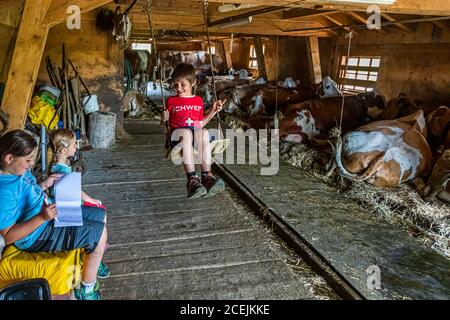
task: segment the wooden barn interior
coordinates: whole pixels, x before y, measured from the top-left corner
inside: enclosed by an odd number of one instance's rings
[[[390,188],[373,187],[362,196],[357,195],[360,185],[350,187],[339,174],[320,180],[312,169],[325,166],[331,151],[309,161],[296,159],[299,153],[311,155],[296,144],[303,136],[287,133],[280,143],[280,170],[271,178],[259,175],[259,167],[220,164],[212,168],[217,175],[231,171],[233,178],[226,179],[226,195],[195,202],[185,200],[185,174],[165,159],[165,139],[161,116],[167,96],[171,94],[170,74],[179,62],[192,63],[198,73],[196,94],[200,95],[199,86],[215,78],[210,94],[234,103],[230,90],[262,81],[276,90],[277,98],[288,78],[296,85],[325,91],[324,78],[332,79],[340,95],[346,98],[375,91],[383,95],[385,102],[403,100],[424,119],[442,106],[450,108],[450,0],[69,0],[0,0],[0,93],[3,130],[31,129],[42,120],[34,112],[37,92],[44,87],[56,87],[61,96],[53,101],[60,127],[69,128],[81,134],[80,148],[93,145],[94,150],[84,152],[83,189],[103,200],[108,209],[108,234],[110,246],[105,255],[112,276],[99,284],[103,299],[446,299],[450,294],[448,271],[450,252],[450,204],[437,196],[435,202],[426,202],[415,184],[407,183]],[[241,129],[274,129],[276,119],[283,122],[283,107],[278,100],[269,113],[266,109],[264,124],[249,118],[220,112],[223,129],[244,123]],[[84,95],[92,96],[96,113],[113,116],[112,144],[95,148],[91,113],[85,112]],[[302,265],[315,271],[302,278],[295,267],[293,252],[283,252],[284,240],[291,229],[301,233],[304,241],[316,248],[309,253],[299,254]],[[439,160],[449,169],[449,137],[432,147],[433,165]],[[367,269],[378,265],[386,279],[380,290],[366,287]],[[248,207],[231,196],[231,192],[257,199],[259,208]],[[387,121],[412,114],[398,104]],[[319,252],[336,273],[322,271],[329,270],[312,252]],[[52,291],[54,298],[67,296],[67,291]],[[240,180],[246,187],[233,188],[233,179]],[[314,280],[317,265],[321,272],[322,281]],[[399,201],[395,196],[410,193],[415,195]],[[285,221],[275,228],[265,226],[279,220]],[[267,240],[267,229],[278,235]],[[330,145],[326,143],[310,150],[322,150]],[[432,167],[421,177],[428,181]],[[443,125],[449,131],[450,115]],[[223,82],[228,91],[218,92]],[[54,122],[45,119],[48,130]],[[277,218],[266,218],[269,210]],[[412,280],[424,282],[415,287]],[[419,262],[428,261],[421,267],[415,267]],[[243,211],[252,218],[240,216]],[[315,98],[323,100],[321,92]]]

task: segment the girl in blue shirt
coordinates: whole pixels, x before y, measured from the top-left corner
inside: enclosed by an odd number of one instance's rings
[[[66,251],[81,248],[85,249],[84,261],[82,275],[82,284],[80,288],[74,290],[75,298],[85,300],[99,300],[100,296],[96,284],[97,273],[103,256],[107,239],[107,232],[105,224],[105,213],[103,209],[95,207],[82,207],[83,221],[83,226],[54,228],[54,219],[57,214],[56,204],[47,204],[44,191],[53,185],[59,175],[53,174],[39,185],[36,180],[30,172],[30,168],[34,165],[37,151],[37,144],[32,136],[20,130],[15,130],[7,133],[0,138],[0,233],[5,240],[6,244],[14,244],[20,249],[32,252],[53,252]]]
[[[69,158],[74,156],[77,150],[77,143],[75,134],[72,130],[68,129],[56,129],[51,132],[50,137],[50,144],[53,154],[53,158],[52,162],[50,166],[50,173],[62,173],[64,174],[73,172],[70,166]],[[82,190],[81,197],[82,201],[94,204],[98,206],[102,206],[102,202],[99,200],[91,197]]]

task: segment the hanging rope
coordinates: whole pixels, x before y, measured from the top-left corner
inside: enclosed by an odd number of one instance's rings
[[[344,79],[343,88],[345,88],[348,70],[348,65],[350,54],[351,45],[351,41],[353,36],[353,32],[350,29],[350,31],[347,35],[349,39],[348,46],[347,54],[346,59],[346,66],[345,70]],[[342,130],[342,126],[344,107],[345,100],[345,96],[346,95],[342,94],[342,100],[341,111],[339,129],[339,136],[341,136]]]
[[[204,0],[203,14],[206,33],[207,37],[208,51],[210,59],[211,70],[212,82],[214,101],[218,100],[215,84],[213,65],[213,60],[211,46],[209,33],[208,24],[207,14],[208,4],[208,0]],[[216,114],[217,115],[219,140],[222,139],[222,131],[220,121],[220,116],[218,111]]]
[[[165,114],[166,110],[166,107],[164,94],[163,85],[161,77],[161,70],[157,54],[158,54],[156,40],[151,19],[151,8],[152,0],[147,0],[146,7],[145,9],[147,13],[149,26],[151,34],[152,40],[153,58],[154,62],[154,66],[156,66],[157,72],[156,71],[157,75],[159,71],[159,76],[156,78],[159,78],[159,82],[161,91],[161,95],[163,107],[163,111]],[[166,148],[170,150],[170,131],[169,124],[167,120],[165,120],[166,134]]]
[[[279,38],[277,34],[276,39],[276,95],[275,108],[276,106],[274,117],[274,129],[278,129],[279,127],[278,107],[278,70],[279,46]]]

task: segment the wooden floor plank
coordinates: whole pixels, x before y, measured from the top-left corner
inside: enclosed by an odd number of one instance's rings
[[[83,178],[83,190],[95,198],[101,199],[107,208],[109,248],[103,258],[111,270],[111,277],[101,281],[101,291],[104,299],[251,299],[258,298],[284,299],[315,298],[311,288],[311,279],[317,276],[309,270],[308,276],[302,277],[284,262],[289,254],[274,245],[272,237],[258,219],[244,204],[236,202],[237,197],[230,188],[212,198],[188,200],[186,193],[186,178],[182,168],[166,160],[162,134],[135,136],[130,142],[117,145],[110,149],[86,153],[88,169]]]

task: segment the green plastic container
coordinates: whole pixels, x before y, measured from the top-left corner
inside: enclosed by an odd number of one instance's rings
[[[41,91],[39,97],[40,95],[40,98],[50,105],[54,107],[55,106],[57,102],[57,98],[54,95],[47,91]]]

